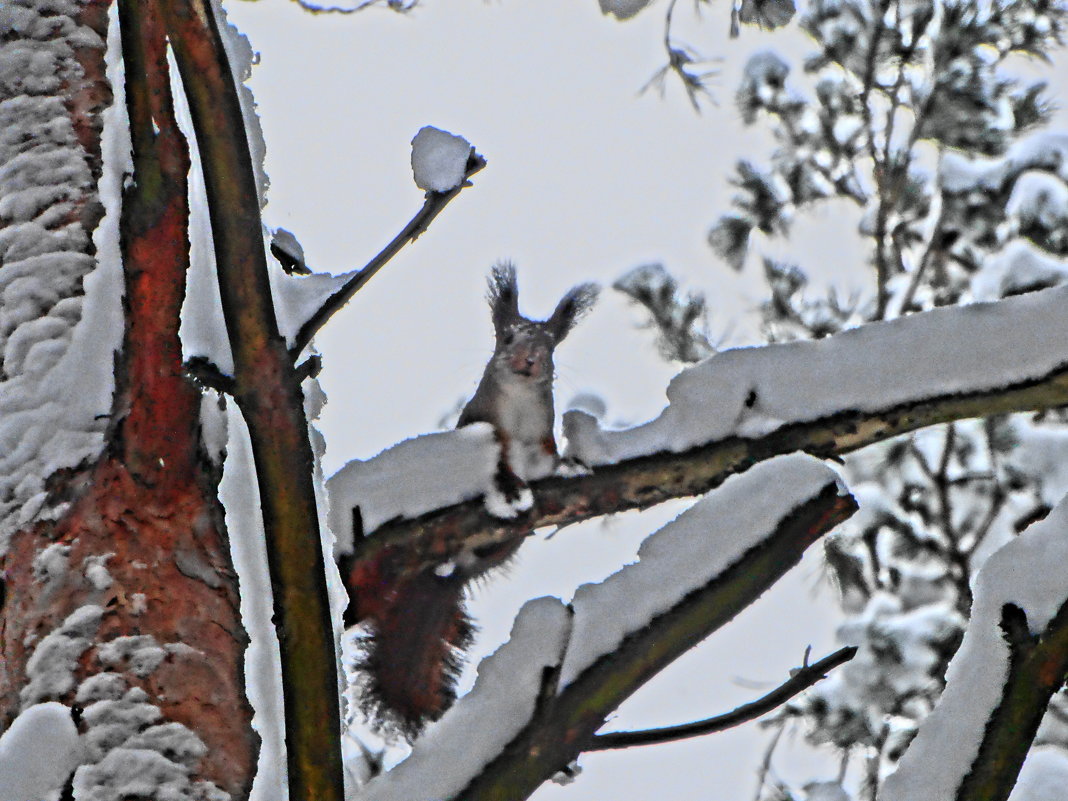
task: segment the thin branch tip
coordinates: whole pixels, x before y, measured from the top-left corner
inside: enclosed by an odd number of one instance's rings
[[[416,240],[449,202],[465,188],[472,185],[470,178],[486,166],[486,159],[472,147],[466,166],[464,177],[460,184],[445,192],[429,191],[425,193],[423,206],[400,232],[372,259],[338,290],[326,299],[323,303],[301,327],[294,339],[290,351],[291,357],[296,360],[315,335],[337,311],[341,309],[361,288],[407,244]]]
[[[585,750],[591,751],[617,749],[642,745],[660,744],[723,731],[753,720],[772,711],[803,691],[827,677],[830,671],[854,658],[858,650],[857,646],[846,646],[811,664],[807,664],[809,647],[806,651],[804,666],[793,670],[788,680],[762,697],[726,713],[699,721],[668,727],[637,731],[608,733],[594,736]]]

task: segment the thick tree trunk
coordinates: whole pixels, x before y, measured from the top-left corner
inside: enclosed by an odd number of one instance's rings
[[[51,503],[69,502],[58,521],[34,523],[13,534],[1,561],[5,590],[0,619],[0,729],[33,703],[54,700],[84,708],[80,725],[88,745],[74,787],[86,797],[121,797],[125,782],[154,776],[172,792],[206,793],[214,786],[238,798],[248,795],[258,748],[244,691],[243,655],[247,640],[240,618],[238,589],[217,491],[220,470],[200,445],[201,392],[184,374],[178,333],[188,259],[187,152],[173,115],[164,34],[151,3],[120,2],[134,172],[124,197],[120,230],[126,315],[122,350],[115,364],[115,395],[101,454],[78,468],[47,476]],[[103,74],[108,2],[70,3],[70,17],[39,15],[28,46],[61,52],[56,74],[80,76],[48,87],[69,116],[55,123],[71,129],[93,179],[56,226],[75,224],[82,228],[81,252],[94,255],[88,236],[102,215],[96,186],[101,176],[100,115],[112,93]],[[6,86],[0,104],[40,100],[40,83]],[[88,41],[87,28],[98,36],[99,46],[71,49],[59,38],[73,29]],[[10,159],[25,158],[37,141],[20,151],[4,153]],[[81,282],[55,291],[81,295]],[[0,252],[0,281],[11,266]],[[70,196],[57,191],[56,207]],[[0,47],[26,46],[17,39]]]

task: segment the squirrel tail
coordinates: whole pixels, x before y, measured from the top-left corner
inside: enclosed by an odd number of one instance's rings
[[[463,607],[464,579],[457,576],[439,576],[431,569],[398,578],[387,592],[367,601],[359,615],[369,631],[356,665],[360,675],[358,691],[362,710],[381,727],[401,734],[410,740],[417,736],[427,723],[440,717],[456,698],[455,685],[464,663],[464,652],[473,639],[474,628]]]
[[[357,689],[360,708],[378,728],[414,739],[428,723],[439,718],[455,701],[457,680],[464,664],[465,653],[476,631],[464,608],[465,587],[488,571],[507,562],[520,547],[519,540],[491,546],[478,553],[478,563],[464,569],[457,566],[446,576],[431,567],[412,572],[403,553],[387,548],[375,558],[363,561],[348,559],[341,564],[356,592],[344,618],[346,626],[360,624],[367,630],[355,666],[358,672]]]

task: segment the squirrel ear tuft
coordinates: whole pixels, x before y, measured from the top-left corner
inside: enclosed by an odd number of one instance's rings
[[[575,287],[568,291],[560,301],[550,318],[544,324],[556,342],[562,341],[581,318],[591,310],[598,296],[600,288],[597,284],[587,283]]]
[[[515,267],[513,263],[505,261],[494,265],[489,276],[487,298],[491,309],[493,322],[495,330],[500,331],[520,317],[518,306],[518,287]]]

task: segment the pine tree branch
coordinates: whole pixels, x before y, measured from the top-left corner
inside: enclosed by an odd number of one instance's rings
[[[413,570],[443,563],[467,550],[516,539],[541,526],[562,526],[621,511],[649,508],[670,499],[702,495],[761,460],[800,450],[822,458],[839,458],[853,450],[931,425],[1001,413],[1044,409],[1068,404],[1068,362],[1041,377],[969,394],[948,391],[918,401],[865,411],[844,410],[828,417],[787,424],[760,438],[732,436],[677,453],[663,452],[596,467],[589,474],[577,477],[551,477],[531,483],[535,503],[529,513],[509,521],[491,517],[479,498],[407,519],[399,518],[382,524],[369,536],[355,539],[355,552],[339,559],[344,582],[354,581],[354,568],[360,560],[374,559],[383,549],[401,550]]]
[[[428,191],[422,208],[395,237],[392,241],[343,286],[327,299],[323,304],[302,326],[295,337],[291,352],[292,358],[296,360],[315,335],[337,311],[341,309],[367,282],[407,244],[414,241],[427,230],[430,224],[465,187],[470,186],[470,178],[486,166],[486,160],[472,149],[465,171],[464,180],[457,186],[446,192]]]
[[[651,620],[647,626],[627,637],[616,651],[601,658],[580,675],[552,700],[542,704],[528,725],[509,744],[467,787],[452,797],[466,801],[510,801],[527,798],[541,783],[573,762],[588,747],[595,732],[602,727],[607,716],[648,680],[711,632],[724,625],[797,563],[807,548],[856,509],[856,502],[831,483],[778,524],[774,533],[744,555],[708,585],[687,595],[675,607]]]
[[[257,190],[239,97],[212,6],[208,0],[161,0],[169,37],[183,80],[201,154],[223,312],[234,362],[234,397],[248,425],[257,478],[280,650],[289,789],[291,801],[343,801],[337,668],[312,474],[313,459],[299,378],[278,327],[267,272]]]
[[[614,732],[594,736],[591,742],[584,750],[593,751],[625,748],[643,745],[660,744],[723,731],[761,717],[826,677],[828,672],[850,660],[856,655],[858,649],[854,646],[846,646],[814,663],[797,669],[787,681],[760,698],[745,704],[727,713],[702,720],[674,726],[638,731]]]

